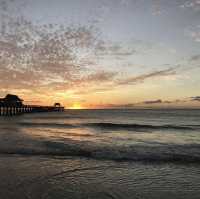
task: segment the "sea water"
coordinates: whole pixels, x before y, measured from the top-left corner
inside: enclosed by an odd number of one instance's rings
[[[124,109],[117,109],[115,110],[66,110],[65,112],[25,114],[20,116],[0,118],[0,176],[4,179],[0,184],[0,198],[12,198],[15,196],[22,198],[103,198],[153,198],[199,198],[200,192],[200,110],[161,109],[157,110],[143,109],[130,110]]]

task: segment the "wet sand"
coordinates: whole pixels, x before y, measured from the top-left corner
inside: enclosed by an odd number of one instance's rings
[[[8,155],[0,155],[0,174],[1,178],[0,183],[0,198],[3,199],[48,199],[64,199],[69,198],[78,199],[93,198],[97,199],[116,198],[122,198],[126,199],[133,198],[151,199],[179,198],[198,199],[200,194],[200,178],[199,165],[193,165],[193,164],[185,166],[180,164],[150,164],[139,162],[125,162],[101,161],[83,158],[71,157],[56,157],[34,156]]]

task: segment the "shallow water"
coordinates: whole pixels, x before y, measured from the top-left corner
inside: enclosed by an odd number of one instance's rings
[[[61,113],[51,113],[29,114],[13,117],[0,117],[0,174],[1,178],[0,189],[0,198],[12,198],[16,196],[19,198],[149,198],[199,198],[200,176],[200,110],[72,110]]]

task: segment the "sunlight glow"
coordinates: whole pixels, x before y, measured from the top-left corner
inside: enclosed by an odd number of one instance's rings
[[[83,109],[82,105],[78,103],[73,104],[70,108],[71,109]]]

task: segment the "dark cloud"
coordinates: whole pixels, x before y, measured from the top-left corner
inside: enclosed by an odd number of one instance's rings
[[[158,99],[159,100],[153,100],[141,102],[144,104],[158,104],[162,103],[162,100]]]
[[[191,97],[191,100],[194,101],[199,101],[200,103],[200,96],[194,96],[196,97]]]
[[[162,103],[169,104],[173,103],[175,101],[164,100],[166,101],[162,101]]]
[[[184,103],[188,101],[189,100],[182,99],[168,100],[164,100],[159,99],[155,100],[149,100],[137,103],[140,104],[147,104],[145,105],[152,104],[171,104]]]
[[[168,101],[170,100],[164,100],[159,99],[155,100],[148,100],[141,102],[132,103],[122,104],[104,104],[98,105],[99,107],[108,108],[127,108],[125,109],[134,108],[145,107],[152,108],[156,106],[157,105],[165,107],[163,106],[167,105],[171,105],[172,107],[178,103],[184,103],[189,101],[184,99],[179,99]]]

